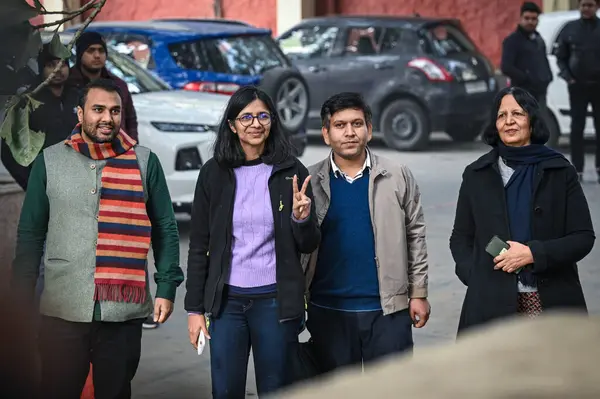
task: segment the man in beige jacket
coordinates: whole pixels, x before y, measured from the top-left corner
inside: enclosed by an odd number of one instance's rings
[[[366,146],[372,136],[371,111],[360,95],[355,93],[342,93],[333,96],[325,102],[321,110],[322,132],[325,143],[331,147],[331,154],[326,159],[310,168],[315,205],[322,236],[321,244],[317,251],[304,258],[309,292],[307,327],[312,337],[319,367],[324,373],[343,366],[365,363],[393,353],[411,351],[413,346],[412,327],[422,328],[428,320],[430,308],[427,300],[428,270],[424,218],[418,186],[409,169],[373,154]]]

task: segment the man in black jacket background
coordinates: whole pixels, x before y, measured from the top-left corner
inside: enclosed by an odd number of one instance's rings
[[[571,143],[571,161],[579,174],[580,181],[582,180],[584,168],[584,131],[587,114],[588,104],[592,104],[596,141],[595,163],[598,181],[600,184],[600,147],[598,143],[600,139],[600,23],[596,15],[600,0],[579,0],[580,19],[568,22],[563,29],[558,40],[555,52],[558,67],[560,71],[559,76],[567,82],[569,93],[571,121],[570,139]]]
[[[514,32],[507,36],[503,42],[503,47],[501,65],[502,72],[511,79],[511,84],[529,91],[537,99],[545,113],[546,117],[550,117],[547,110],[546,101],[547,89],[553,78],[547,56],[546,46],[544,41],[536,30],[541,10],[538,5],[532,2],[524,2],[521,7],[519,24]],[[551,132],[552,137],[558,137],[559,132]],[[555,124],[549,124],[550,128]]]

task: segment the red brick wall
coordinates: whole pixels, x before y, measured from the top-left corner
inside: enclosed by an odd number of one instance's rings
[[[144,20],[154,18],[178,17],[195,18],[210,18],[214,17],[212,0],[143,0],[108,0],[96,20]],[[223,17],[231,19],[239,19],[260,27],[265,27],[275,31],[276,27],[276,6],[277,0],[222,0],[222,9]]]
[[[43,24],[43,16],[39,15],[41,16],[37,16],[34,18],[30,19],[30,23],[33,25],[38,25]],[[26,0],[28,4],[34,6],[33,0]],[[44,2],[45,1],[41,0],[42,5]],[[53,10],[48,10],[51,11]],[[1,1],[3,0],[0,0]]]
[[[524,0],[389,0],[385,1],[379,0],[337,0],[340,14],[357,15],[409,15],[416,12],[423,16],[455,18],[459,19],[470,36],[478,46],[497,66],[500,62],[502,41],[517,25],[519,17],[519,10]],[[533,0],[542,8],[542,0]]]

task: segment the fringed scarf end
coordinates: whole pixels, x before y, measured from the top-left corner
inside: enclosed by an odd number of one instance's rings
[[[103,284],[96,284],[94,298],[97,301],[103,301],[122,302],[143,304],[146,300],[146,292],[145,287],[129,286],[125,285]]]

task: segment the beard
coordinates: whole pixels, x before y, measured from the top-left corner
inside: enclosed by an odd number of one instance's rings
[[[82,131],[92,142],[97,143],[103,143],[110,142],[115,139],[115,138],[119,132],[119,126],[115,126],[113,123],[104,123],[84,122],[82,125]],[[105,133],[108,129],[109,133]]]
[[[81,63],[81,68],[83,69],[90,74],[94,75],[102,71],[103,67],[93,68],[95,67],[89,67],[82,64]]]

